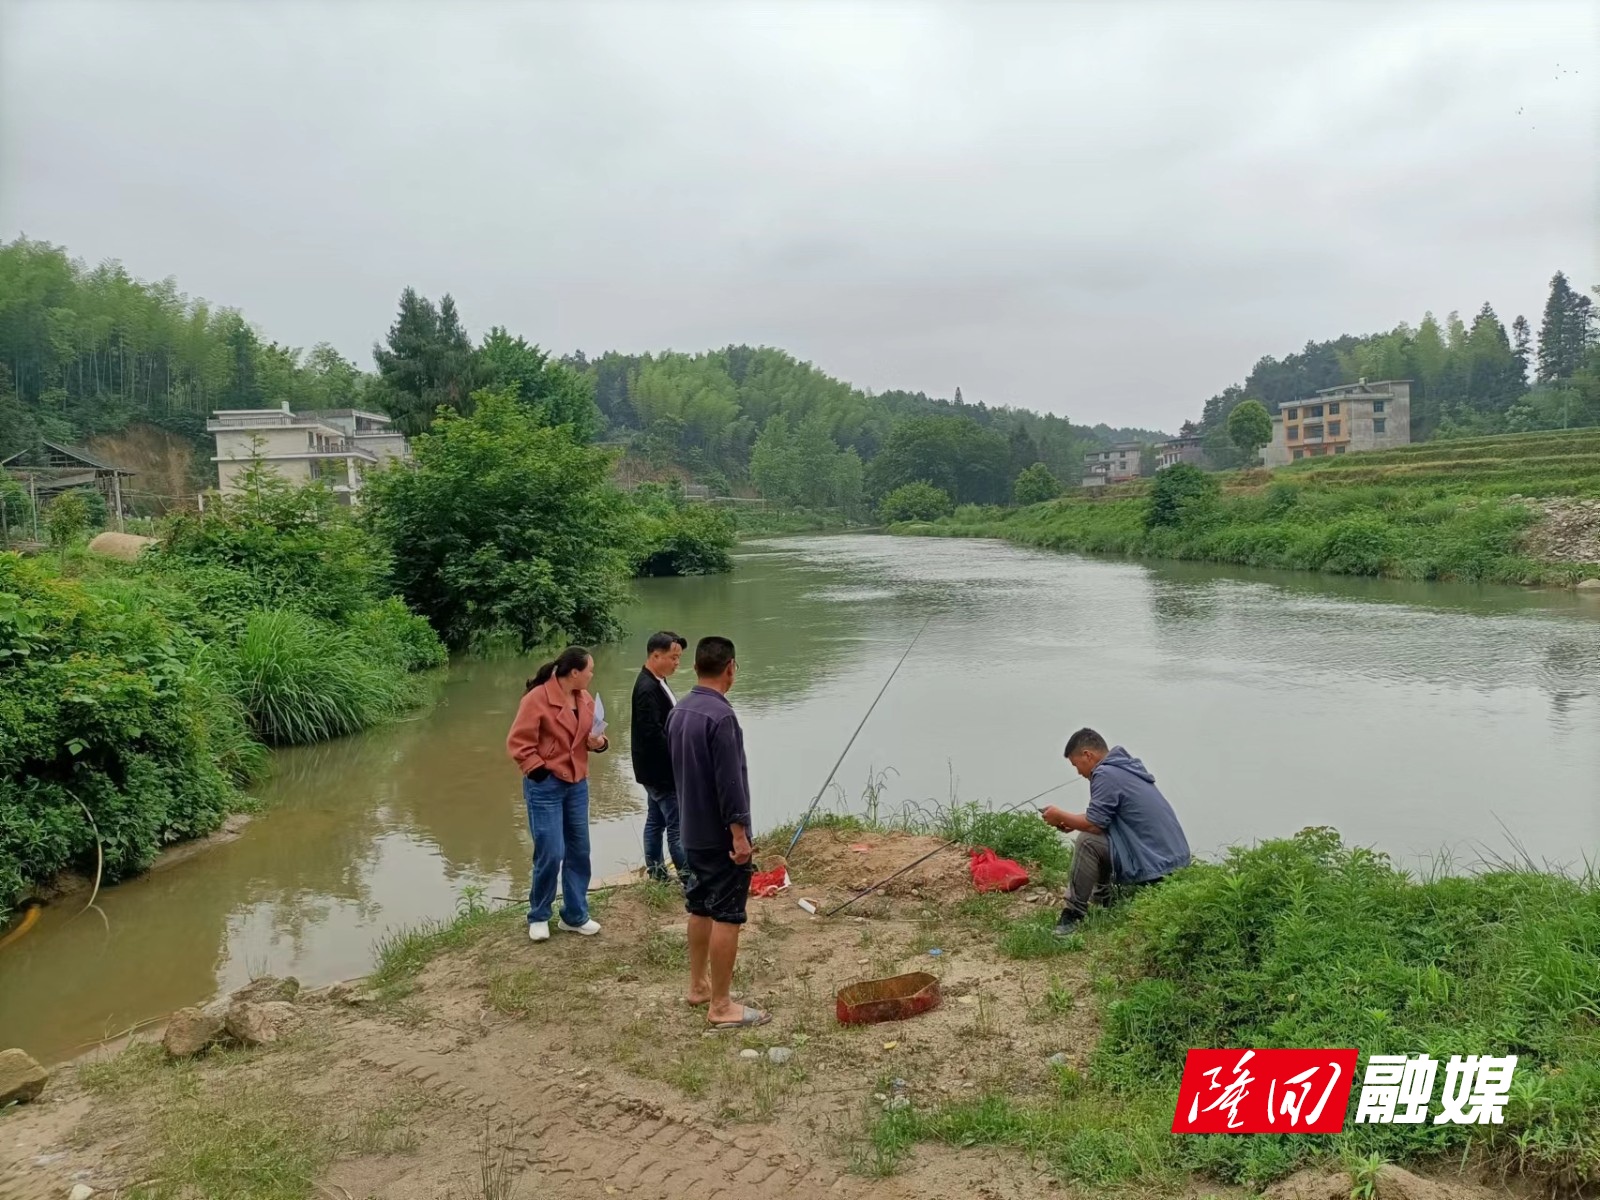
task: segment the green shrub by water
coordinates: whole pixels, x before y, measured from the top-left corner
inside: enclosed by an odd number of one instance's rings
[[[358,730],[394,715],[417,696],[410,672],[443,663],[444,647],[427,623],[386,592],[387,557],[323,488],[296,489],[262,476],[241,496],[165,523],[161,548],[128,565],[77,554],[25,562],[15,555],[0,555],[0,922],[25,889],[69,867],[93,874],[98,847],[105,855],[105,878],[113,881],[147,866],[164,844],[209,832],[246,799],[237,788],[265,773],[268,743],[313,741]]]
[[[108,882],[145,868],[165,843],[210,832],[242,799],[234,783],[260,767],[259,755],[251,752],[238,707],[214,675],[196,664],[201,648],[191,634],[150,605],[125,604],[51,575],[44,565],[0,553],[0,921],[29,885],[72,865],[93,874],[98,840]]]
[[[359,635],[292,610],[264,610],[249,617],[236,645],[226,652],[227,669],[257,735],[268,744],[300,744],[330,739],[371,726],[400,710],[411,697],[404,674]]]
[[[1258,1186],[1316,1160],[1477,1163],[1571,1191],[1600,1181],[1600,882],[1512,867],[1418,881],[1378,853],[1344,846],[1332,830],[1307,830],[1293,838],[1232,851],[1221,863],[1194,865],[1088,926],[1084,942],[1105,974],[1102,1035],[1088,1080],[1060,1071],[1058,1093],[1027,1100],[996,1094],[930,1110],[889,1114],[873,1132],[876,1153],[890,1164],[916,1138],[1020,1146],[1043,1158],[1067,1181],[1092,1188],[1169,1182],[1189,1172]],[[1362,1051],[1346,1129],[1337,1139],[1291,1134],[1179,1136],[1169,1132],[1188,1048],[1349,1047]],[[1450,1055],[1516,1055],[1519,1059],[1503,1125],[1353,1124],[1366,1059],[1374,1054],[1429,1054],[1441,1062],[1431,1111],[1437,1114]],[[1020,958],[1056,952],[1044,930],[1047,913],[1002,928],[1002,947]]]

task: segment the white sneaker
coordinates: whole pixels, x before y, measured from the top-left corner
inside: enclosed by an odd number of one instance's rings
[[[539,922],[529,922],[528,927],[528,937],[531,942],[540,942],[548,940],[550,936],[550,926],[548,920]]]
[[[563,920],[558,921],[559,928],[565,931],[576,933],[585,936],[594,936],[602,930],[599,923],[591,919],[580,926],[570,925]]]

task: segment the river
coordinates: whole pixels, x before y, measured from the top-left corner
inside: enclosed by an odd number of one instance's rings
[[[869,777],[883,774],[886,808],[958,798],[1008,804],[1070,776],[1061,749],[1070,730],[1087,723],[1145,760],[1178,810],[1199,854],[1324,823],[1423,869],[1515,854],[1570,867],[1600,849],[1600,603],[1571,593],[1401,583],[1091,559],[974,541],[835,536],[746,544],[728,577],[638,581],[627,617],[631,641],[598,651],[595,684],[611,716],[614,751],[593,760],[594,859],[597,877],[639,864],[642,803],[627,764],[628,701],[646,633],[658,627],[734,638],[741,667],[733,699],[746,731],[758,827],[801,813],[901,652],[925,620],[933,619],[840,770],[843,804],[856,803]],[[449,913],[468,884],[501,898],[526,893],[530,846],[515,772],[503,740],[531,661],[459,661],[436,683],[433,703],[407,721],[338,742],[275,753],[260,816],[234,841],[101,894],[97,911],[80,913],[81,897],[48,908],[28,935],[0,953],[0,1046],[19,1045],[46,1062],[265,972],[296,975],[308,986],[365,973],[384,930]],[[1081,810],[1087,790],[1075,781],[1055,799]],[[692,684],[687,668],[672,682],[680,694]]]

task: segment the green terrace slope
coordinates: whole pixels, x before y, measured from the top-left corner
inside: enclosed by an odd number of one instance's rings
[[[946,536],[997,537],[1040,548],[1183,559],[1398,578],[1565,584],[1600,574],[1600,563],[1584,555],[1533,553],[1528,535],[1545,517],[1548,502],[1562,500],[1580,505],[1600,497],[1600,428],[1423,443],[1392,450],[1307,461],[1272,471],[1258,469],[1200,477],[1197,473],[1159,475],[1018,510],[965,506],[941,522],[896,526],[898,533]],[[1170,492],[1159,514],[1152,493]],[[1590,506],[1596,523],[1600,525],[1600,507]]]

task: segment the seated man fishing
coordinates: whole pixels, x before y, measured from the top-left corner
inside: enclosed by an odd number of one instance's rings
[[[1083,728],[1072,734],[1065,748],[1065,757],[1090,784],[1090,801],[1084,814],[1070,813],[1053,805],[1042,810],[1043,820],[1060,831],[1078,831],[1065,906],[1053,931],[1058,938],[1071,935],[1085,916],[1090,903],[1108,904],[1112,885],[1141,886],[1156,883],[1191,861],[1187,840],[1175,813],[1143,763],[1119,746],[1108,750],[1106,741],[1093,729]]]

